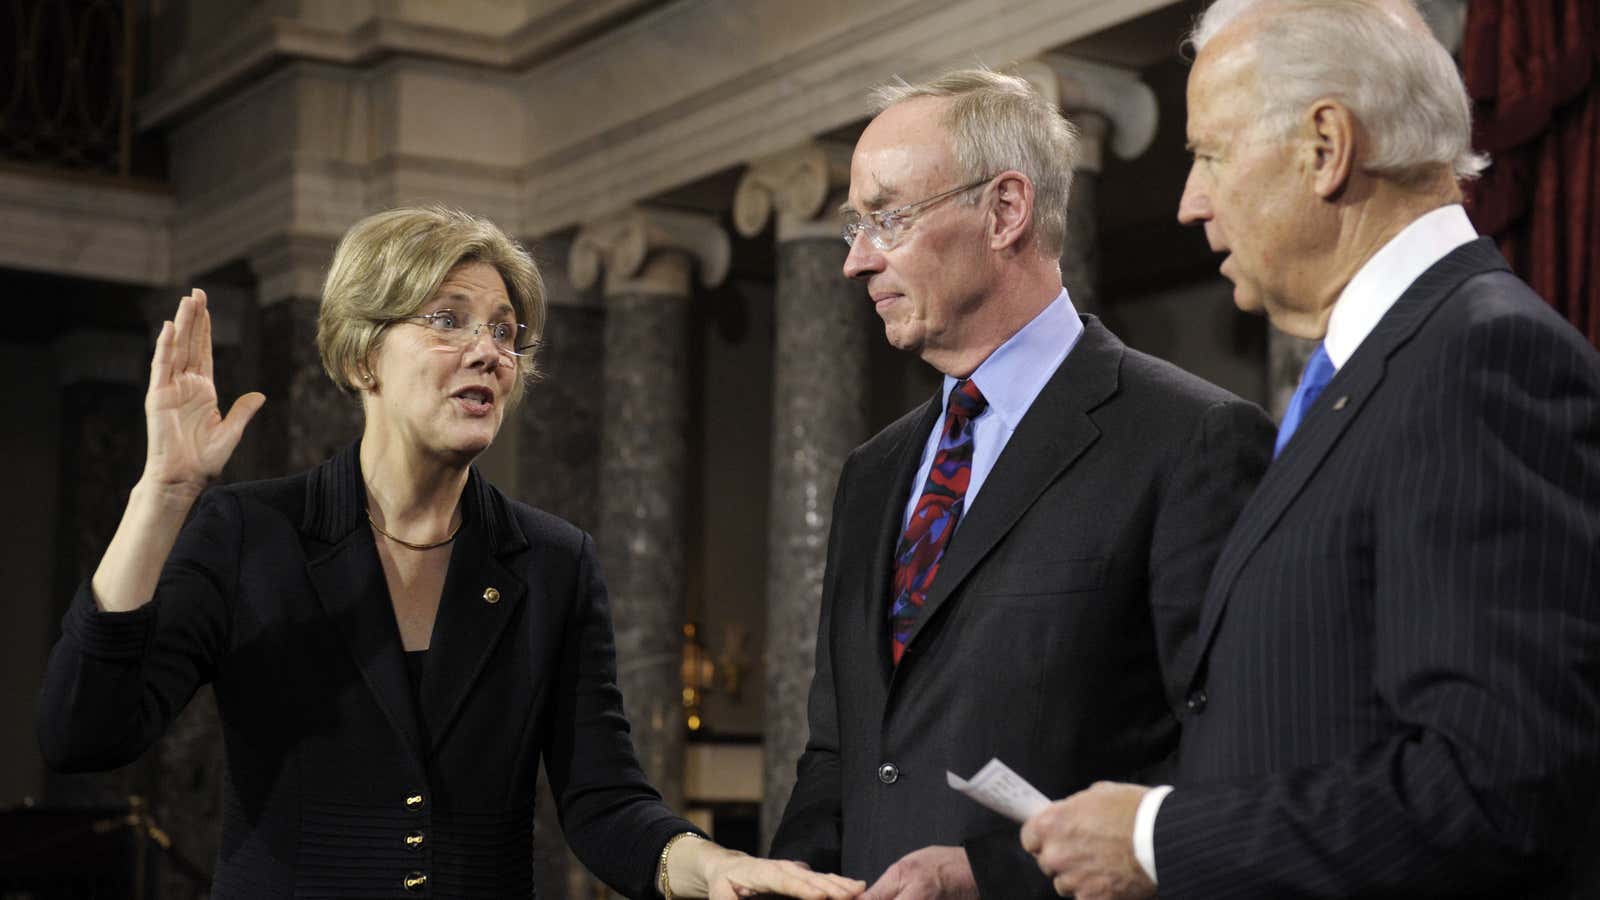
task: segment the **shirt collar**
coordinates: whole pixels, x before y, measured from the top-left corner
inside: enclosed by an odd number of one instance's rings
[[[1035,398],[1082,334],[1084,327],[1064,287],[1050,304],[986,358],[970,376],[987,400],[988,408],[996,413],[1010,430],[1015,429]],[[942,409],[948,406],[949,395],[959,380],[946,374],[943,384]]]
[[[1386,313],[1413,282],[1436,263],[1458,247],[1478,237],[1462,205],[1452,204],[1431,211],[1418,218],[1397,234],[1366,262],[1345,287],[1333,306],[1323,344],[1335,369],[1342,368]]]

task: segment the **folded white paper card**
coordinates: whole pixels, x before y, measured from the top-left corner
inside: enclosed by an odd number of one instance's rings
[[[991,810],[1020,824],[1049,805],[1049,800],[1034,787],[998,759],[991,759],[969,780],[964,780],[947,770],[947,781],[951,787]]]

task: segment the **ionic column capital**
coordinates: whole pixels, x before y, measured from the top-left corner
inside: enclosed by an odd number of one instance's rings
[[[731,246],[727,234],[713,218],[702,214],[634,207],[607,218],[593,221],[583,226],[574,238],[568,257],[568,272],[573,286],[583,291],[595,285],[604,271],[603,293],[610,295],[624,290],[650,293],[687,294],[687,270],[690,263],[697,264],[702,285],[715,288],[726,277],[731,257]],[[662,255],[679,258],[673,261],[651,259]]]
[[[1104,137],[1109,136],[1111,150],[1121,159],[1135,159],[1148,148],[1154,139],[1159,121],[1159,107],[1153,90],[1134,71],[1057,54],[1047,54],[1017,64],[1017,74],[1029,80],[1044,97],[1057,105],[1080,125],[1083,137],[1077,170],[1095,172],[1102,169]]]
[[[834,223],[828,213],[829,201],[849,183],[851,148],[837,143],[809,141],[788,150],[753,161],[742,176],[733,200],[734,225],[743,236],[753,237],[762,231],[776,210],[778,219],[778,240],[835,236]]]

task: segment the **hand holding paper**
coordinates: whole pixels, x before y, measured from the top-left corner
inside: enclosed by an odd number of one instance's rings
[[[947,770],[947,781],[951,787],[989,809],[1020,824],[1048,806],[1050,801],[1033,786],[998,759],[991,759],[968,781]]]

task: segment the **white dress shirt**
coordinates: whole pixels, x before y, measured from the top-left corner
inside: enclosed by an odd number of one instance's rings
[[[1457,248],[1479,237],[1461,204],[1452,204],[1430,211],[1408,225],[1374,254],[1350,280],[1333,304],[1323,345],[1337,373],[1408,287],[1427,270]],[[1173,787],[1163,785],[1145,794],[1135,815],[1133,840],[1135,855],[1147,876],[1154,882],[1157,877],[1154,843],[1154,828],[1160,806]]]

